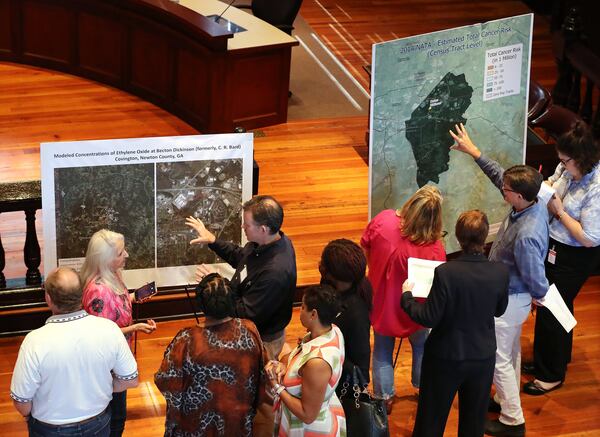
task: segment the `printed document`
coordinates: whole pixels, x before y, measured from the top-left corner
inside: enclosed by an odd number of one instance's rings
[[[444,262],[420,259],[412,257],[408,259],[408,280],[414,284],[412,295],[415,297],[422,297],[426,298],[429,294],[432,284],[435,268]]]
[[[569,333],[577,323],[575,318],[567,307],[558,290],[554,283],[552,284],[547,293],[542,299],[538,299],[538,303],[545,307],[554,315],[557,320],[564,328]]]

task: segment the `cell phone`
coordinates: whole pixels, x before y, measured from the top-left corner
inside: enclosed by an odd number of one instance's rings
[[[157,293],[157,292],[154,280],[153,282],[148,283],[141,287],[135,290],[134,293],[135,301],[140,302],[145,300],[151,297]]]

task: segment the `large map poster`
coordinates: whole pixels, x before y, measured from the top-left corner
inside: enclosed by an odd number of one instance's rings
[[[83,262],[90,236],[103,227],[123,234],[129,256],[123,276],[127,286],[132,289],[154,280],[158,286],[193,284],[195,265],[203,263],[211,264],[227,275],[228,267],[206,246],[188,244],[195,235],[185,223],[185,217],[192,216],[199,218],[219,238],[239,244],[243,244],[241,228],[241,204],[252,196],[252,134],[212,135],[47,143],[41,145],[43,218],[44,232],[44,267],[46,272],[58,265],[79,269]]]
[[[446,250],[450,253],[459,249],[453,234],[455,221],[462,211],[477,208],[487,212],[491,224],[501,221],[508,209],[497,189],[488,180],[469,156],[449,150],[453,142],[448,132],[455,124],[463,123],[474,141],[484,154],[499,162],[504,168],[524,162],[527,106],[533,14],[519,16],[401,39],[373,45],[370,159],[370,218],[384,209],[399,208],[421,185],[432,184],[437,185],[444,197],[444,227],[448,234],[445,240]]]

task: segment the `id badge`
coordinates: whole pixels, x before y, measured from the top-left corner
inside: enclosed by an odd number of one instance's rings
[[[240,283],[244,281],[246,279],[247,275],[247,267],[246,264],[240,272]]]
[[[556,252],[553,246],[553,248],[549,250],[548,254],[548,258],[547,258],[549,263],[555,265],[556,261]]]

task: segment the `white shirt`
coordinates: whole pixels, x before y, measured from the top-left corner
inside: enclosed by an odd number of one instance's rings
[[[106,408],[112,398],[113,376],[120,379],[134,379],[138,374],[136,361],[120,329],[113,321],[88,314],[83,310],[72,313],[49,317],[44,326],[29,333],[21,345],[11,381],[11,397],[18,402],[32,402],[32,416],[42,422],[57,425],[79,422],[99,414]]]

